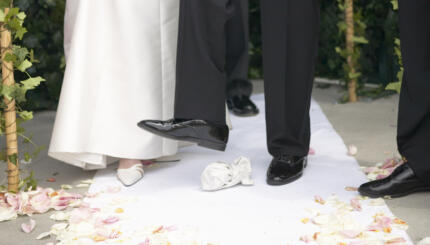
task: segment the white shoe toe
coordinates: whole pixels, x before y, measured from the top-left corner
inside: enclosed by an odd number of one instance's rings
[[[133,185],[143,178],[144,174],[143,166],[141,164],[137,164],[127,169],[118,169],[117,172],[117,176],[120,181],[126,186],[130,186]]]

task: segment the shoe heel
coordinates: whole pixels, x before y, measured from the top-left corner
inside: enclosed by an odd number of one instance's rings
[[[214,150],[221,151],[225,151],[226,147],[226,144],[221,143],[217,143],[205,141],[202,141],[197,143],[198,145],[199,146],[207,148]]]

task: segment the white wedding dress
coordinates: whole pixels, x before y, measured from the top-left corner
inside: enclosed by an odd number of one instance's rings
[[[175,154],[178,148],[177,142],[161,138],[146,132],[136,126],[139,121],[145,119],[156,119],[165,120],[173,117],[177,33],[178,29],[179,0],[68,0],[65,19],[65,48],[67,65],[57,114],[49,151],[51,157],[85,169],[100,169],[119,158],[138,159],[152,159]]]

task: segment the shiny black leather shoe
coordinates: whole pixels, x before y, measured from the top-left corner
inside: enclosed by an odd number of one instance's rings
[[[292,182],[299,179],[303,174],[304,170],[307,165],[307,157],[300,157],[284,155],[280,155],[282,156],[277,156],[273,159],[269,168],[267,172],[267,179],[266,181],[268,185],[284,185]]]
[[[230,98],[227,99],[227,103],[229,110],[233,112],[236,116],[244,117],[253,116],[257,115],[259,113],[259,109],[257,107],[252,101],[249,96],[242,95],[244,96],[234,96]]]
[[[384,179],[374,181],[370,182],[364,184],[359,187],[359,193],[364,196],[367,196],[372,198],[376,198],[388,196],[395,198],[405,196],[414,193],[419,192],[430,191],[430,184],[425,183],[418,179],[413,170],[408,163],[404,163],[404,164],[395,169],[391,175]]]
[[[167,121],[151,120],[145,120],[138,123],[138,126],[143,129],[162,137],[180,141],[186,141],[196,143],[200,146],[215,150],[223,151],[225,150],[229,135],[229,131],[228,126],[211,123],[203,120],[182,120],[172,119]]]

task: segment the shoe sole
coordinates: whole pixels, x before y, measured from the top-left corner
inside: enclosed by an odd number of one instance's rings
[[[248,113],[242,114],[232,111],[235,116],[242,117],[253,117],[258,115],[259,113],[260,112],[252,113]]]
[[[426,192],[430,192],[430,187],[426,187],[424,188],[420,188],[401,193],[397,193],[393,195],[380,195],[372,194],[361,191],[358,192],[361,194],[361,195],[369,197],[375,199],[375,198],[379,198],[388,197],[388,196],[392,198],[398,198],[410,195],[415,193]]]
[[[225,151],[226,147],[226,143],[211,142],[213,141],[204,140],[192,137],[174,137],[167,134],[160,133],[160,132],[156,130],[149,127],[143,126],[145,125],[140,125],[138,126],[158,136],[174,140],[181,141],[185,141],[195,143],[199,146],[210,149],[220,151]]]
[[[280,186],[289,184],[296,181],[296,180],[300,179],[303,175],[303,173],[300,174],[288,179],[288,180],[281,182],[271,181],[266,179],[266,183],[271,186]]]

